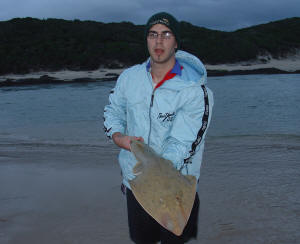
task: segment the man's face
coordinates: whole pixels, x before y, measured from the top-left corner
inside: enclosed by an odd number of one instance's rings
[[[150,35],[152,34],[150,33],[157,33],[159,37],[155,38],[151,38],[148,33],[147,42],[148,50],[152,60],[152,62],[160,64],[162,64],[173,61],[173,60],[175,56],[175,50],[177,47],[177,43],[175,37],[172,32],[167,26],[160,24],[156,24],[151,27],[149,31]],[[171,36],[168,37],[166,33],[171,33]],[[163,37],[165,36],[166,38]]]

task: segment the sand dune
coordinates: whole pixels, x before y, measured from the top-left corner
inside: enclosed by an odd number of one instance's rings
[[[259,59],[252,61],[248,61],[236,63],[232,63],[215,65],[205,64],[206,68],[209,70],[224,70],[228,71],[241,70],[250,70],[268,68],[274,68],[285,71],[292,72],[299,70],[300,70],[300,50],[296,55],[290,56],[286,58],[279,59],[275,59],[269,56],[261,56],[257,58]]]

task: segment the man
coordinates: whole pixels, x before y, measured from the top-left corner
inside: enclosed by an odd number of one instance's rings
[[[128,181],[135,177],[132,170],[136,163],[134,156],[130,151],[130,141],[134,139],[143,141],[151,147],[164,158],[169,159],[182,174],[192,174],[199,180],[204,144],[204,139],[210,119],[213,100],[211,91],[204,86],[206,79],[206,71],[200,60],[191,54],[181,51],[176,51],[180,45],[179,24],[177,20],[168,13],[163,12],[154,15],[146,22],[145,37],[150,57],[145,63],[131,67],[121,74],[109,98],[110,104],[105,107],[104,114],[104,125],[107,136],[112,138],[115,144],[121,148],[119,159],[123,177],[123,184],[126,189],[129,227],[131,239],[136,243],[155,243],[159,241],[172,244],[183,243],[192,238],[196,238],[197,232],[197,221],[199,202],[197,194],[191,215],[182,235],[178,237],[161,226],[150,216],[146,213],[133,196]]]

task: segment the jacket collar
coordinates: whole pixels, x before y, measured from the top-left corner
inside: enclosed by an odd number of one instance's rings
[[[181,72],[182,68],[177,59],[175,59],[175,64],[171,70],[170,73],[175,74],[181,76],[182,72],[182,70]],[[147,73],[148,72],[149,72],[151,67],[150,58],[146,66]]]

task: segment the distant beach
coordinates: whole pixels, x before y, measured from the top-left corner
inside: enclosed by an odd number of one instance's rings
[[[90,71],[75,71],[71,70],[49,71],[44,71],[34,72],[26,74],[9,74],[0,76],[0,86],[20,85],[48,84],[70,83],[83,82],[88,82],[109,81],[116,80],[121,73],[125,69],[103,69],[99,69]]]
[[[124,69],[101,69],[86,71],[61,70],[59,71],[46,71],[34,72],[26,74],[9,74],[0,76],[0,86],[23,85],[45,84],[64,83],[87,82],[109,81],[117,79]],[[269,56],[263,56],[259,57],[255,60],[236,63],[219,64],[215,65],[209,64],[204,64],[208,72],[208,76],[242,75],[255,74],[277,74],[300,73],[300,50],[295,55],[280,59],[275,59]]]
[[[242,70],[246,71],[248,70],[267,69],[271,69],[271,68],[280,70],[288,72],[291,72],[300,71],[300,49],[295,55],[291,55],[285,58],[275,59],[270,56],[259,56],[256,60],[240,62],[239,63],[225,64],[214,65],[206,64],[205,65],[208,70],[222,70],[231,71]]]

